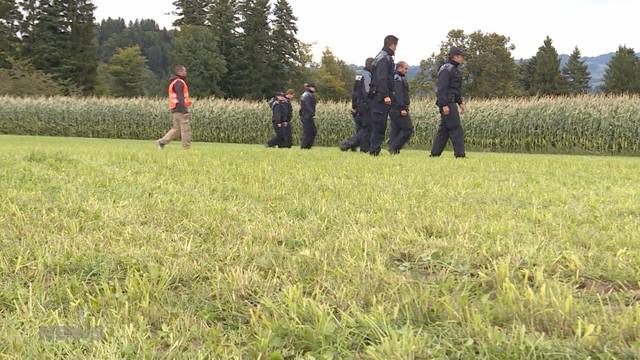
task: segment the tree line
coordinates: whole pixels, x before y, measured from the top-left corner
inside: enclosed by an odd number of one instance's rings
[[[122,19],[107,19],[95,24],[95,5],[89,0],[0,0],[0,79],[5,85],[0,94],[21,95],[90,95],[123,97],[164,95],[171,64],[180,63],[189,68],[192,92],[200,96],[253,99],[269,98],[274,92],[288,88],[301,89],[305,82],[314,81],[321,90],[321,98],[338,100],[349,98],[355,73],[354,67],[341,60],[327,47],[318,63],[314,63],[310,45],[298,40],[297,18],[287,0],[178,0],[174,2],[177,18],[174,29],[166,30],[150,19],[126,22]],[[589,90],[590,75],[577,46],[564,67],[550,38],[545,39],[535,56],[526,60],[515,60],[512,53],[515,48],[508,36],[478,31],[467,35],[461,30],[451,30],[438,51],[420,63],[420,71],[412,81],[412,89],[415,96],[431,96],[438,70],[452,45],[466,49],[467,64],[463,67],[466,95],[485,98],[519,96],[568,95],[584,93]],[[620,47],[611,61],[601,91],[613,93],[640,93],[640,61],[632,48]],[[372,49],[372,54],[363,54],[363,59],[374,54],[377,49]]]
[[[560,57],[549,36],[545,39],[535,55],[529,59],[516,61],[511,53],[516,49],[509,37],[494,33],[485,33],[478,31],[466,35],[463,30],[453,30],[448,33],[446,41],[442,41],[440,51],[420,63],[420,73],[412,80],[415,95],[432,95],[439,67],[445,62],[448,49],[455,46],[465,49],[466,57],[466,64],[463,69],[466,96],[485,98],[520,96],[544,96],[584,94],[592,90],[598,90],[608,93],[640,93],[640,62],[633,49],[620,46],[608,65],[602,89],[590,89],[591,76],[578,47],[574,49],[567,62],[562,67]]]

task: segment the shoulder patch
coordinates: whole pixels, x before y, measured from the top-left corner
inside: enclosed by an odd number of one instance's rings
[[[449,63],[445,63],[440,69],[440,71],[446,70],[447,71],[451,71],[453,68],[454,67],[453,64]]]

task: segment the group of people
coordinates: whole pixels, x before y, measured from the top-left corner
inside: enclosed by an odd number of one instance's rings
[[[275,97],[268,102],[272,110],[272,125],[276,134],[267,142],[267,147],[292,148],[292,127],[293,109],[291,102],[295,94],[294,90],[289,89],[286,93],[281,92],[277,93]],[[317,128],[315,122],[316,106],[317,102],[315,97],[316,87],[313,83],[303,85],[305,88],[300,101],[300,118],[303,131],[301,141],[301,149],[311,149],[315,143],[317,132]]]
[[[385,138],[390,116],[391,128],[387,151],[392,155],[397,155],[406,146],[414,132],[410,111],[410,99],[409,84],[406,78],[410,66],[402,60],[395,65],[394,58],[399,39],[395,36],[389,34],[384,40],[384,47],[376,57],[367,59],[363,70],[357,74],[352,93],[352,113],[356,129],[354,135],[340,143],[341,151],[360,151],[376,156],[380,155]],[[450,138],[456,159],[465,157],[464,133],[459,115],[464,114],[465,106],[462,91],[462,74],[459,67],[464,61],[464,53],[461,49],[454,47],[449,52],[448,61],[439,69],[437,83],[437,104],[441,117],[440,125],[433,142],[431,157],[440,157]],[[171,79],[168,91],[169,95],[169,107],[173,115],[173,127],[165,136],[157,141],[157,145],[161,150],[180,132],[182,136],[182,145],[185,150],[191,147],[191,133],[189,108],[191,104],[186,78],[187,72],[185,66],[176,66],[176,76]],[[295,95],[293,89],[286,92],[280,92],[269,102],[272,112],[272,124],[275,134],[267,143],[267,147],[292,148],[293,107],[291,103]],[[315,120],[317,104],[315,94],[317,89],[314,84],[310,83],[304,85],[304,92],[300,99],[300,118],[302,126],[301,149],[312,149],[317,135]]]

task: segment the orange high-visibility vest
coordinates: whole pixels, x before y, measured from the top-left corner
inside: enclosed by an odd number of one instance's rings
[[[180,80],[183,84],[183,91],[185,103],[185,107],[189,107],[193,104],[190,100],[188,87],[185,81],[179,78],[178,78],[171,82],[168,89],[169,97],[169,109],[172,110],[176,108],[179,101],[178,96],[174,89],[174,85]]]

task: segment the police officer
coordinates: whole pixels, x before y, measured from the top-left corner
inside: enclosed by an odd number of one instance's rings
[[[370,118],[369,95],[371,80],[372,77],[371,72],[374,59],[369,57],[365,63],[365,68],[356,75],[352,95],[352,114],[356,128],[356,132],[351,138],[347,139],[341,144],[340,148],[343,152],[349,150],[356,151],[359,146],[361,152],[368,153],[371,134],[370,129]]]
[[[285,147],[287,146],[285,135],[286,128],[291,125],[287,121],[287,111],[285,94],[279,91],[271,102],[272,114],[272,125],[276,134],[267,142],[267,147]]]
[[[439,157],[442,153],[448,140],[450,138],[454,149],[454,154],[456,158],[465,158],[464,132],[461,123],[460,114],[464,114],[465,109],[464,100],[462,94],[462,74],[459,66],[464,63],[464,53],[461,48],[453,47],[449,53],[449,60],[439,69],[437,84],[437,105],[439,108],[441,116],[441,122],[433,143],[431,154],[432,157]]]
[[[406,76],[410,66],[405,62],[399,62],[396,67],[396,72],[394,76],[394,87],[392,99],[391,118],[391,133],[389,147],[389,152],[393,155],[399,154],[401,149],[408,143],[414,131],[413,126],[409,112],[410,101],[409,86]]]
[[[316,100],[315,96],[316,88],[315,84],[305,84],[305,90],[301,98],[300,116],[303,129],[301,144],[301,149],[311,149],[314,145],[317,134],[317,130],[315,122],[316,106]]]
[[[372,77],[370,93],[370,102],[372,114],[370,152],[371,156],[379,156],[386,132],[387,120],[392,102],[392,96],[394,73],[395,68],[393,57],[397,48],[398,38],[392,35],[388,35],[384,41],[384,47],[374,60],[372,68]]]

